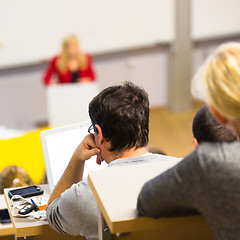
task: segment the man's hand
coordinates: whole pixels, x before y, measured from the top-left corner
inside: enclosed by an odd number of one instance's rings
[[[94,135],[92,134],[88,134],[84,139],[79,145],[75,151],[74,154],[74,158],[78,160],[83,161],[90,159],[91,157],[95,155],[100,156],[100,150],[101,149],[97,148],[94,138]]]
[[[101,158],[100,149],[96,146],[93,134],[88,134],[84,139],[79,145],[75,151],[68,165],[59,181],[55,187],[49,199],[48,204],[49,204],[55,199],[61,196],[61,193],[72,186],[72,184],[76,183],[82,180],[83,173],[84,169],[85,161],[92,157],[92,156],[97,155],[97,164],[99,160],[101,164]]]

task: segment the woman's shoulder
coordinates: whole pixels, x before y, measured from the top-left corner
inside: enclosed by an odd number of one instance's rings
[[[92,57],[90,53],[84,53],[84,55],[87,60],[87,61],[91,61]]]
[[[223,169],[229,169],[230,166],[234,168],[236,167],[240,169],[240,142],[237,141],[229,143],[225,142],[211,143],[206,143],[200,144],[200,145],[197,150],[198,162],[199,160],[200,164],[203,168],[210,169],[212,168],[216,170],[216,167],[218,170]]]
[[[51,58],[53,59],[50,60],[50,64],[52,67],[53,68],[56,70],[57,70],[57,67],[58,61],[60,57],[61,56],[57,55]]]
[[[56,56],[52,57],[51,62],[57,62],[58,58],[59,60],[60,55],[54,55]]]

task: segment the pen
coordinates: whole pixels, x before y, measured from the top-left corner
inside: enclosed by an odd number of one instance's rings
[[[34,206],[35,206],[36,210],[35,211],[39,210],[38,207],[32,199],[31,197],[30,199],[31,201]]]

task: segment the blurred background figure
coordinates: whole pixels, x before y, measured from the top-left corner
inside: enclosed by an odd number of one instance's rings
[[[199,144],[203,142],[230,142],[237,141],[238,139],[236,135],[225,126],[222,125],[218,122],[215,119],[212,115],[207,106],[206,104],[205,106],[201,107],[194,117],[192,128],[194,139],[194,144],[197,148]]]
[[[44,77],[44,84],[46,85],[58,83],[65,83],[86,82],[91,82],[95,80],[95,75],[94,70],[92,64],[91,56],[82,52],[79,46],[79,42],[77,37],[73,35],[70,35],[63,40],[62,45],[62,50],[60,55],[53,58],[49,64],[48,68],[46,70]]]
[[[24,168],[17,166],[8,166],[1,171],[0,176],[0,193],[3,193],[3,189],[6,188],[20,187],[33,185],[33,183],[27,172]]]

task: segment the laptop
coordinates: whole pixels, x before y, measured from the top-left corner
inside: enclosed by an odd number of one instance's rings
[[[46,170],[50,191],[52,192],[55,186],[61,177],[69,162],[74,152],[77,147],[82,141],[87,134],[88,136],[88,129],[91,124],[90,122],[85,122],[83,123],[75,124],[57,128],[44,131],[40,133],[43,152]],[[83,176],[83,178],[87,178],[89,170],[96,170],[105,168],[108,165],[104,162],[100,165],[96,165],[96,156],[94,156],[85,162],[85,166]]]

